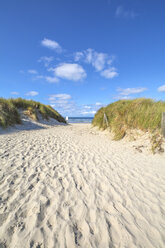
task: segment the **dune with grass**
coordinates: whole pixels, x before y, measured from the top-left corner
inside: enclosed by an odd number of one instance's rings
[[[110,104],[98,110],[94,117],[93,121],[93,125],[98,127],[103,130],[109,130],[112,135],[114,140],[119,140],[123,138],[127,135],[132,137],[129,138],[134,138],[134,137],[138,138],[138,134],[142,134],[139,136],[145,136],[145,133],[150,141],[150,146],[153,153],[158,152],[164,152],[162,145],[164,141],[164,136],[163,138],[161,127],[162,113],[165,112],[165,102],[161,101],[155,101],[152,99],[140,98],[130,100],[120,100],[116,102]]]
[[[48,121],[53,119],[60,123],[66,123],[65,119],[53,108],[49,105],[45,105],[39,102],[34,101],[32,100],[28,100],[20,98],[12,99],[13,98],[9,99],[0,98],[0,128],[4,129],[17,124],[24,124],[26,123],[21,120],[24,119],[29,119],[30,122],[43,122],[43,120],[47,120]]]

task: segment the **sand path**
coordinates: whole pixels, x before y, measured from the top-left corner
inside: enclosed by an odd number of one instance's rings
[[[70,248],[79,247],[88,248],[92,247],[103,248],[136,248],[165,247],[165,159],[159,155],[148,155],[137,152],[118,142],[111,141],[104,134],[92,129],[87,123],[82,125],[60,126],[47,129],[25,131],[0,135],[0,247],[14,248],[54,248]]]

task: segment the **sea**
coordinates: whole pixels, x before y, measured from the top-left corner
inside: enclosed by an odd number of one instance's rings
[[[70,123],[91,123],[93,119],[93,117],[68,117],[68,118],[67,122]]]

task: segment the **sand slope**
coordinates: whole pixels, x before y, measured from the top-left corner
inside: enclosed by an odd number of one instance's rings
[[[132,248],[136,247],[145,248],[165,247],[165,158],[159,155],[149,155],[135,151],[120,142],[111,141],[103,134],[93,129],[87,124],[80,125],[58,126],[46,129],[24,131],[0,135],[0,247],[51,248],[68,248],[81,247],[86,248],[91,247],[106,248],[111,247]]]

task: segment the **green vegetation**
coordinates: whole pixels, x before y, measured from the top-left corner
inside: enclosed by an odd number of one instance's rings
[[[114,139],[117,140],[121,139],[125,136],[127,129],[139,129],[145,131],[155,132],[156,130],[160,135],[161,122],[161,118],[162,112],[165,112],[165,102],[161,101],[156,102],[151,99],[139,98],[132,100],[121,100],[113,103],[105,107],[100,109],[95,115],[93,121],[93,125],[103,129],[110,128],[114,135]],[[106,114],[108,121],[108,128],[104,120],[104,113]]]
[[[2,126],[4,128],[8,126],[16,124],[20,124],[21,122],[20,116],[16,108],[13,103],[9,100],[8,100],[1,98],[0,99],[0,126]]]
[[[38,102],[32,100],[28,100],[20,98],[14,99],[8,99],[0,98],[0,125],[4,128],[8,127],[8,126],[21,123],[21,119],[20,115],[18,111],[19,109],[24,111],[24,114],[28,115],[30,118],[36,121],[38,120],[39,114],[41,114],[42,118],[48,120],[50,119],[48,118],[53,118],[60,122],[62,122],[66,123],[64,118],[55,110],[51,107],[52,106],[42,104]]]

